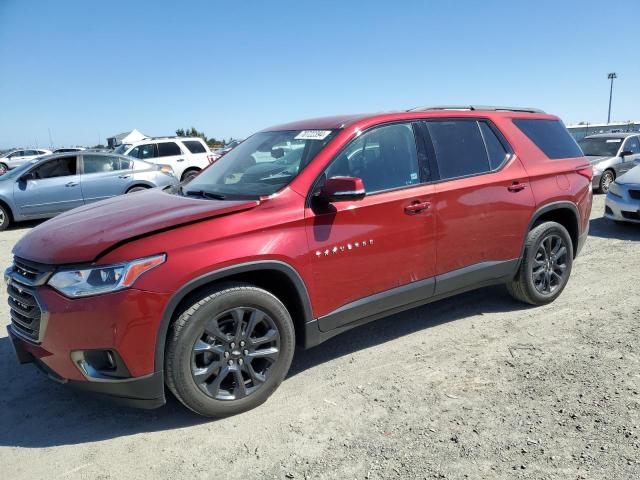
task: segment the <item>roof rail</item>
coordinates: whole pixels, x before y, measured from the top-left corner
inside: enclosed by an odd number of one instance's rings
[[[511,111],[516,112],[539,113],[547,113],[540,109],[524,107],[489,106],[479,105],[446,105],[444,106],[429,106],[419,107],[407,110],[409,112],[431,111],[444,110],[458,110],[481,111]]]

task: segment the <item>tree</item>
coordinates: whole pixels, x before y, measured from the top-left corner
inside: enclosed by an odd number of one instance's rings
[[[189,129],[184,129],[180,128],[175,130],[176,136],[181,137],[199,137],[203,139],[207,143],[210,148],[220,148],[225,146],[225,140],[218,140],[214,137],[208,138],[204,132],[198,131],[194,126]]]

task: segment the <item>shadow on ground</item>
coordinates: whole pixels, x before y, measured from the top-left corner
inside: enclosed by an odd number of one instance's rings
[[[157,410],[137,410],[116,405],[54,383],[32,365],[20,365],[16,363],[9,338],[0,338],[0,383],[4,390],[0,402],[0,446],[35,448],[85,443],[146,432],[162,431],[192,426],[211,421],[197,416],[183,407],[169,394],[167,405]],[[296,352],[289,377],[302,373],[318,365],[372,346],[381,344],[425,329],[473,315],[517,310],[527,307],[512,300],[502,287],[490,287],[394,315],[357,328],[336,337],[310,350]]]
[[[603,217],[590,220],[589,236],[611,239],[627,240],[640,241],[640,224],[626,223],[618,223]]]

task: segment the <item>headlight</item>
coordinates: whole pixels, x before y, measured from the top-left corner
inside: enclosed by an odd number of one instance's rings
[[[609,193],[620,198],[624,197],[623,196],[623,190],[621,186],[616,182],[614,182],[610,184],[609,189]]]
[[[167,255],[161,254],[152,257],[148,257],[121,264],[100,266],[84,269],[63,270],[55,273],[47,283],[52,287],[68,297],[82,297],[107,293],[131,287],[140,276],[146,272],[165,262]]]

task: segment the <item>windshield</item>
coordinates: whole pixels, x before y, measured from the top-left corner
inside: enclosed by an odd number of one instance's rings
[[[39,162],[44,157],[39,157],[39,158],[32,160],[13,169],[8,171],[4,174],[0,176],[0,180],[13,179],[17,178],[20,176],[33,165]]]
[[[127,149],[132,145],[128,144],[122,144],[115,148],[113,152],[114,153],[123,155]]]
[[[297,130],[291,131],[260,132],[245,140],[187,184],[184,189],[187,194],[201,192],[231,197],[235,196],[246,197],[268,196],[278,191],[294,179],[313,159],[336,134],[336,130]]]
[[[585,156],[616,156],[623,139],[619,138],[595,137],[597,138],[584,138],[578,142]]]

